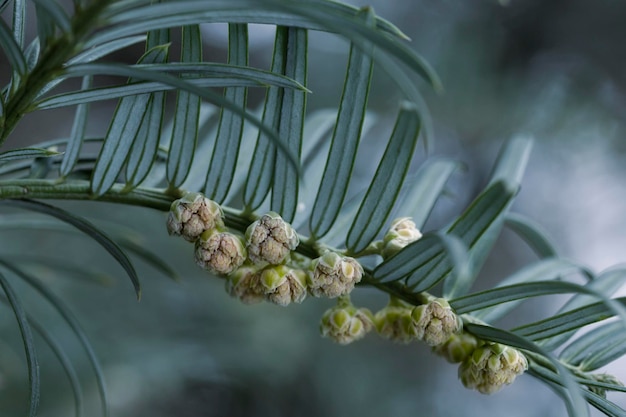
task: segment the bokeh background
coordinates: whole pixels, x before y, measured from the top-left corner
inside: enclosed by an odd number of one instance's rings
[[[137,262],[144,289],[143,300],[138,304],[120,268],[94,243],[73,235],[32,231],[3,231],[0,252],[18,255],[37,250],[114,276],[104,286],[85,278],[39,270],[38,275],[75,310],[104,366],[113,417],[220,416],[457,416],[462,415],[565,416],[563,403],[546,387],[526,375],[496,395],[486,396],[464,389],[456,376],[457,369],[419,345],[396,345],[372,336],[346,348],[319,337],[317,322],[331,301],[312,299],[286,309],[267,304],[245,306],[225,294],[223,281],[205,274],[193,264],[191,245],[166,235],[164,213],[105,204],[61,203],[107,228],[110,223],[119,223],[143,236],[145,244],[173,265],[184,281],[176,284],[148,265]],[[626,51],[624,47],[626,3],[607,0],[512,0],[506,3],[491,1],[377,0],[352,4],[373,6],[379,14],[395,23],[413,39],[411,45],[431,63],[444,82],[445,94],[437,95],[417,79],[433,118],[436,144],[434,155],[457,159],[466,166],[452,177],[448,192],[439,202],[426,229],[437,228],[449,222],[482,188],[503,141],[520,133],[534,136],[536,140],[525,179],[513,210],[535,219],[549,232],[562,255],[599,271],[626,260],[626,124]],[[335,107],[340,97],[348,44],[330,34],[311,34],[309,59],[310,111]],[[25,367],[15,323],[6,306],[0,316],[0,416],[24,416],[27,391]],[[78,368],[87,395],[86,416],[99,415],[94,377],[78,342],[57,315],[25,287],[17,287],[29,310],[60,341]],[[374,122],[362,142],[360,160],[371,161],[371,153],[380,152],[380,136],[389,136],[401,93],[382,71],[376,71],[370,102]],[[480,276],[477,288],[486,288],[536,258],[513,233],[505,230]],[[60,366],[38,338],[43,375],[41,417],[72,415],[71,395]],[[68,135],[73,111],[66,109],[32,115],[13,133],[13,143],[30,143]],[[269,68],[274,29],[257,25],[251,28],[251,65]],[[564,300],[558,297],[529,302],[514,312],[511,322],[528,321],[551,315]],[[205,58],[223,62],[226,54],[226,25],[204,26]],[[102,136],[113,111],[113,102],[94,105],[88,133]],[[365,288],[356,292],[354,301],[375,310],[385,305],[385,297]],[[372,174],[373,164],[357,164],[354,190]],[[617,361],[605,369],[626,380],[625,361]],[[115,58],[134,60],[141,51],[136,47]],[[264,95],[259,91],[250,93],[251,104],[259,103]],[[624,396],[609,397],[626,407]],[[6,62],[0,61],[1,74],[6,74]],[[426,157],[420,147],[417,162]]]

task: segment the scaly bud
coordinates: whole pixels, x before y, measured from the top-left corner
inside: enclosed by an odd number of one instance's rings
[[[354,258],[342,256],[333,252],[327,252],[322,256],[314,260],[311,265],[314,273],[310,276],[309,289],[312,295],[319,297],[337,298],[336,297],[349,294],[353,289],[356,283],[360,282],[363,274],[363,268]]]
[[[387,306],[376,313],[374,319],[377,332],[382,336],[395,342],[408,343],[416,339],[415,333],[413,327],[411,314],[413,306],[398,299],[392,298]]]
[[[415,307],[411,313],[412,323],[416,337],[431,346],[436,346],[441,344],[448,340],[452,334],[457,333],[462,329],[462,322],[459,317],[455,314],[446,300],[441,298],[435,298],[426,304]]]
[[[306,272],[290,268],[284,265],[278,265],[276,266],[269,266],[263,269],[260,273],[259,279],[255,283],[256,285],[255,292],[264,294],[265,298],[269,301],[282,306],[286,306],[293,302],[300,303],[306,298]]]
[[[222,275],[230,274],[242,265],[246,257],[246,251],[240,238],[233,234],[226,232],[220,232],[214,230],[204,232],[196,242],[195,253],[195,260],[198,266],[215,274]]]
[[[191,242],[196,241],[201,234],[206,231],[210,231],[224,227],[222,210],[220,206],[200,193],[188,193],[182,198],[174,201],[171,205],[167,221],[167,227],[169,235],[178,235]]]
[[[270,264],[277,265],[283,263],[292,250],[295,250],[299,243],[299,239],[295,230],[276,213],[269,212],[253,223],[248,228],[246,232],[246,238],[248,254],[249,259],[254,263],[259,263],[266,262]]]
[[[398,252],[410,243],[422,238],[422,233],[417,229],[415,224],[410,217],[397,218],[393,221],[389,230],[385,235],[383,239],[383,246],[382,255],[384,258],[388,258]]]
[[[328,337],[340,344],[345,345],[362,338],[373,328],[373,319],[372,314],[369,310],[362,308],[357,309],[347,300],[342,300],[334,307],[326,311],[321,319],[320,331],[323,337]]]
[[[433,347],[433,351],[446,359],[449,363],[458,363],[462,362],[471,355],[476,348],[479,341],[472,335],[465,332],[457,334],[453,334],[442,344]]]
[[[623,387],[624,385],[618,378],[614,376],[609,374],[604,373],[602,374],[587,374],[591,379],[602,383],[606,383],[615,385]],[[589,390],[604,398],[606,398],[607,389],[597,386],[588,385]]]
[[[228,276],[226,283],[227,292],[232,296],[238,298],[245,304],[254,304],[263,301],[265,297],[264,293],[259,291],[259,287],[258,282],[260,275],[258,268],[253,266],[241,266]]]
[[[504,385],[508,385],[512,383],[518,375],[522,374],[528,367],[528,362],[524,355],[516,349],[504,345],[488,343],[478,348],[467,358],[461,364],[459,368],[459,376],[464,386],[471,389],[475,389],[484,394],[490,394],[499,391]]]

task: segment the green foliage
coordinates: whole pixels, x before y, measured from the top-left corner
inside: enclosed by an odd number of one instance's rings
[[[138,276],[131,262],[125,252],[110,238],[91,223],[64,210],[44,203],[25,199],[10,199],[0,201],[2,205],[17,207],[45,214],[54,217],[75,227],[79,230],[86,234],[102,246],[105,250],[111,254],[127,273],[134,287],[138,301],[141,297],[141,290]]]
[[[0,163],[2,163],[15,160],[35,158],[48,157],[59,155],[59,153],[48,149],[36,148],[21,148],[0,153]]]
[[[101,400],[103,414],[107,417],[108,413],[107,393],[106,385],[103,373],[95,352],[90,343],[78,320],[64,302],[50,291],[43,283],[33,276],[25,272],[14,265],[3,260],[0,260],[0,265],[14,274],[26,282],[34,289],[41,294],[60,315],[69,326],[81,344],[87,355],[96,377]],[[77,415],[82,414],[80,385],[76,383],[71,365],[71,361],[67,361],[63,353],[62,349],[54,347],[54,349],[66,370],[71,381],[76,399],[76,411]],[[51,347],[56,344],[50,339],[48,343]],[[48,332],[39,332],[43,335]]]
[[[204,193],[211,199],[220,203],[224,202],[230,188],[237,164],[237,160],[243,135],[244,119],[231,112],[221,110],[216,141],[211,155],[209,168],[207,172]],[[248,65],[248,27],[244,24],[229,24],[229,39],[228,64],[237,65]],[[247,89],[238,87],[226,88],[223,95],[243,108],[246,108]]]
[[[31,417],[36,415],[40,397],[40,373],[38,359],[35,347],[31,328],[21,301],[9,282],[1,273],[0,276],[0,284],[15,315],[20,331],[25,351],[28,368],[29,386],[30,392],[29,415]]]
[[[609,416],[625,416],[625,412],[598,393],[624,390],[619,383],[603,380],[591,372],[626,354],[624,298],[610,298],[626,277],[623,269],[608,270],[597,276],[570,261],[562,260],[539,224],[509,211],[519,189],[532,146],[531,139],[519,135],[504,144],[489,181],[472,203],[446,226],[405,243],[392,254],[385,253],[387,223],[392,213],[413,218],[416,228],[421,230],[459,163],[444,159],[429,159],[411,174],[419,136],[432,143],[432,123],[411,75],[418,75],[437,91],[442,89],[440,80],[425,60],[409,48],[401,31],[368,8],[359,9],[329,0],[210,0],[163,1],[137,0],[75,1],[71,16],[55,1],[35,0],[36,38],[26,47],[26,2],[17,0],[0,4],[0,10],[13,3],[11,25],[0,19],[0,45],[11,68],[11,78],[0,94],[0,146],[4,144],[26,113],[76,105],[70,137],[14,149],[4,149],[0,156],[0,206],[20,210],[16,221],[0,221],[0,232],[12,227],[65,230],[71,225],[101,245],[126,272],[140,299],[139,278],[128,254],[133,254],[176,281],[180,276],[134,234],[126,230],[109,235],[86,219],[35,199],[107,201],[167,211],[173,201],[189,192],[202,192],[222,205],[227,226],[240,235],[267,210],[274,210],[290,223],[300,221],[298,254],[309,263],[329,252],[339,252],[338,261],[364,275],[358,286],[371,286],[392,296],[392,308],[414,309],[408,315],[419,315],[434,298],[444,297],[463,323],[464,331],[482,344],[498,343],[518,349],[529,360],[529,372],[561,395],[571,416],[588,416],[587,402]],[[62,299],[23,267],[37,263],[61,270],[75,270],[97,281],[92,270],[30,254],[11,262],[0,258],[0,283],[17,321],[26,354],[30,385],[29,416],[37,414],[40,386],[39,367],[31,327],[35,329],[60,361],[73,390],[77,416],[83,411],[82,388],[71,361],[51,333],[30,317],[13,281],[22,281],[44,297],[68,325],[86,353],[96,377],[104,415],[108,414],[105,378],[94,351],[78,321]],[[406,100],[399,104],[396,125],[384,142],[385,151],[364,190],[349,198],[360,144],[368,123],[368,99],[375,63],[397,83]],[[338,110],[306,114],[309,31],[329,31],[350,41],[349,57]],[[517,271],[493,288],[471,292],[481,268],[505,225],[515,231],[542,259]],[[557,315],[505,331],[496,322],[525,300],[548,295],[576,293]],[[248,25],[256,22],[277,27],[270,71],[249,66]],[[229,23],[228,63],[204,62],[200,24]],[[113,99],[119,101],[104,138],[86,138],[90,104]],[[112,54],[144,41],[145,53],[132,64],[112,61]],[[266,93],[261,118],[246,106],[249,88],[264,88]],[[34,211],[65,222],[65,226],[28,219],[23,211]],[[171,57],[171,30],[181,30],[180,58]],[[60,92],[58,87],[70,78],[82,79],[80,89]],[[116,84],[102,87],[95,82],[103,75],[124,78]],[[619,319],[575,337],[585,326],[615,317]],[[369,257],[361,272],[346,257]],[[170,116],[166,91],[174,90],[177,97]],[[568,281],[575,273],[590,279],[583,285]],[[359,325],[371,325],[369,315]]]
[[[388,217],[394,204],[408,170],[418,137],[420,125],[419,119],[416,109],[409,105],[401,109],[392,134],[384,154],[352,225],[347,237],[347,247],[352,253],[357,253],[365,249],[380,232]]]

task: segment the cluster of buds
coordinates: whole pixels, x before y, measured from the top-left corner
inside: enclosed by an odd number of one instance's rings
[[[331,298],[346,295],[354,288],[355,283],[359,282],[363,272],[362,268],[353,258],[345,257],[330,252],[309,264],[297,257],[290,263],[275,265],[264,262],[253,264],[248,257],[248,263],[231,274],[227,286],[228,292],[246,303],[250,303],[263,299],[279,305],[285,306],[293,302],[300,303],[306,298],[307,292],[317,297],[324,296]],[[248,248],[248,255],[252,252]]]
[[[445,299],[435,298],[420,306],[414,307],[400,300],[392,298],[386,307],[376,313],[375,320],[377,330],[382,336],[394,341],[405,343],[415,340],[421,340],[431,346],[437,346],[443,344],[454,334],[459,332],[462,328],[462,322],[449,305]]]
[[[281,306],[302,302],[308,293],[316,297],[339,298],[338,303],[324,313],[320,326],[321,335],[343,345],[351,343],[364,337],[374,327],[381,336],[394,341],[405,343],[415,340],[420,340],[433,347],[433,351],[454,363],[459,363],[459,378],[466,387],[489,395],[509,384],[529,367],[527,359],[520,351],[500,344],[480,341],[470,334],[462,331],[462,322],[445,299],[429,297],[423,305],[415,306],[392,297],[388,305],[373,316],[369,310],[353,306],[348,295],[361,280],[364,272],[362,267],[356,259],[329,251],[314,260],[292,253],[300,243],[295,230],[276,213],[271,212],[262,216],[248,227],[244,238],[228,231],[224,223],[223,211],[219,205],[199,193],[190,193],[172,203],[167,221],[168,233],[195,243],[195,260],[198,265],[214,274],[228,277],[226,285],[229,294],[247,304],[257,303],[265,300]],[[410,243],[420,239],[422,235],[411,218],[400,218],[393,221],[389,230],[376,246],[384,259],[392,256]]]
[[[502,345],[482,342],[472,335],[462,331],[462,320],[454,313],[446,300],[439,298],[432,298],[425,304],[416,307],[392,297],[389,304],[374,315],[374,322],[377,332],[382,336],[393,341],[404,343],[420,340],[433,347],[433,351],[452,363],[460,363],[459,377],[465,386],[485,394],[496,392],[505,385],[512,383],[516,376],[524,372],[528,366],[525,356],[516,349]]]
[[[247,265],[240,268],[229,276],[226,284],[228,293],[232,296],[239,299],[246,304],[253,304],[265,300],[281,306],[286,306],[292,303],[300,303],[305,299],[307,294],[306,287],[306,274],[304,271],[290,267],[286,265],[269,265],[262,267],[251,265]]]
[[[244,241],[237,235],[229,232],[225,226],[221,206],[199,193],[190,193],[172,203],[167,222],[168,232],[195,243],[195,260],[200,267],[216,275],[229,276],[227,287],[230,294],[249,304],[262,299],[281,305],[302,301],[308,292],[317,297],[334,298],[349,294],[362,277],[363,269],[355,259],[332,252],[328,252],[311,262],[296,256],[292,259],[292,253],[300,243],[295,229],[276,213],[270,212],[262,216],[247,228]]]
[[[499,391],[504,385],[508,385],[512,383],[518,375],[522,374],[528,367],[528,363],[526,358],[521,352],[514,348],[495,343],[486,343],[474,350],[473,353],[462,362],[459,368],[459,377],[464,386],[471,389],[475,389],[484,394],[490,394]]]
[[[306,295],[306,272],[282,266],[300,242],[294,229],[277,214],[270,212],[251,224],[246,232],[245,241],[238,235],[229,232],[224,223],[223,212],[220,205],[199,193],[188,193],[184,197],[173,202],[167,220],[167,227],[169,234],[183,237],[186,241],[195,242],[195,262],[202,268],[214,274],[224,276],[231,275],[228,286],[230,293],[249,303],[265,298],[280,305],[285,305],[291,302],[301,302]]]
[[[262,216],[248,227],[245,235],[248,263],[258,268],[254,274],[243,281],[237,276],[237,283],[231,293],[246,299],[262,297],[268,301],[284,306],[294,302],[299,303],[306,297],[307,291],[317,297],[324,296],[332,298],[348,294],[361,279],[363,270],[359,263],[352,258],[329,252],[312,262],[292,254],[300,242],[296,231],[276,213],[271,212]],[[247,285],[249,289],[243,290],[241,285]],[[250,276],[250,270],[245,273]]]
[[[295,230],[276,213],[271,212],[262,216],[248,227],[245,236],[247,257],[246,266],[235,271],[230,277],[227,286],[229,293],[247,303],[254,302],[263,299],[282,306],[302,302],[308,292],[317,297],[322,296],[332,298],[348,294],[361,279],[364,270],[355,259],[329,252],[312,262],[305,258],[292,253],[300,243]]]
[[[390,257],[402,249],[409,244],[420,239],[422,237],[422,233],[417,228],[415,224],[410,217],[404,217],[393,220],[390,228],[383,238],[382,245],[382,256],[386,258]]]
[[[348,344],[363,338],[373,327],[373,317],[371,312],[366,309],[353,306],[348,297],[341,297],[336,306],[327,310],[323,315],[320,326],[320,331],[323,337],[327,337],[342,345]]]
[[[220,205],[199,193],[188,193],[183,197],[173,202],[171,206],[167,221],[167,230],[170,235],[181,236],[186,240],[195,243],[195,261],[200,267],[217,275],[227,275],[238,269],[242,265],[246,258],[245,248],[240,237],[228,232],[224,224],[223,213]]]

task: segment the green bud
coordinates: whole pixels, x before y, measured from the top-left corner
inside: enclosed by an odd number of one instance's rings
[[[475,389],[484,394],[490,394],[499,391],[504,385],[508,385],[512,383],[518,375],[522,374],[528,367],[528,362],[524,355],[519,351],[510,347],[498,344],[493,344],[489,343],[479,347],[466,359],[461,364],[459,368],[459,376],[464,386],[471,389]]]
[[[463,332],[461,333],[452,335],[442,344],[433,347],[433,351],[443,357],[449,362],[454,363],[458,363],[462,362],[472,355],[472,354],[476,349],[478,341],[474,336],[468,333]]]
[[[397,218],[393,221],[389,230],[385,235],[383,239],[382,257],[386,258],[390,257],[414,241],[418,240],[422,237],[422,233],[417,229],[415,224],[410,217]]]
[[[273,265],[277,265],[283,263],[287,258],[291,251],[295,250],[299,243],[299,239],[295,230],[276,213],[269,212],[253,223],[248,228],[246,232],[246,244],[249,259],[256,264],[266,262]]]
[[[196,241],[203,232],[224,228],[222,208],[220,206],[200,193],[188,193],[182,198],[174,201],[171,205],[167,221],[167,227],[169,235],[175,235],[180,236],[189,241]]]
[[[320,331],[323,337],[327,337],[342,345],[351,343],[364,337],[373,327],[373,318],[370,311],[362,308],[358,309],[348,302],[341,302],[334,307],[326,311],[322,318],[320,326]]]
[[[246,251],[240,238],[233,234],[226,232],[219,232],[214,230],[204,232],[196,242],[195,255],[195,260],[198,266],[215,274],[222,275],[227,275],[231,273],[241,266],[245,260],[246,256]]]
[[[260,276],[258,268],[253,266],[242,266],[229,275],[226,285],[227,291],[230,295],[239,299],[246,304],[253,304],[258,303],[264,300],[265,294],[259,290],[260,288],[258,284]]]
[[[587,374],[590,378],[598,382],[611,384],[624,387],[624,385],[618,378],[614,376],[609,374],[604,373],[602,374]],[[606,389],[601,387],[588,385],[589,390],[606,399]]]
[[[390,231],[402,231],[406,230],[411,231],[415,231],[417,230],[416,226],[411,217],[400,217],[402,218],[397,218],[393,220],[390,227]]]
[[[378,333],[384,337],[395,342],[404,343],[408,343],[416,339],[416,337],[412,323],[412,319],[411,314],[414,307],[398,299],[392,299],[388,305],[376,313],[374,317],[374,322]]]
[[[257,287],[256,292],[264,294],[265,298],[269,301],[282,306],[288,305],[294,302],[301,303],[306,297],[306,272],[291,268],[284,265],[277,266],[268,266],[261,271],[258,281],[256,283]]]
[[[359,263],[354,258],[342,256],[334,252],[327,252],[322,256],[314,260],[311,265],[313,272],[309,279],[309,290],[311,294],[317,297],[323,297],[334,298],[349,294],[353,289],[356,283],[360,282],[363,274],[363,269]]]
[[[411,314],[412,319],[412,323],[416,337],[431,346],[441,345],[449,339],[452,334],[457,333],[462,330],[462,322],[459,317],[455,314],[446,300],[441,298],[436,298],[425,304],[414,308]]]

